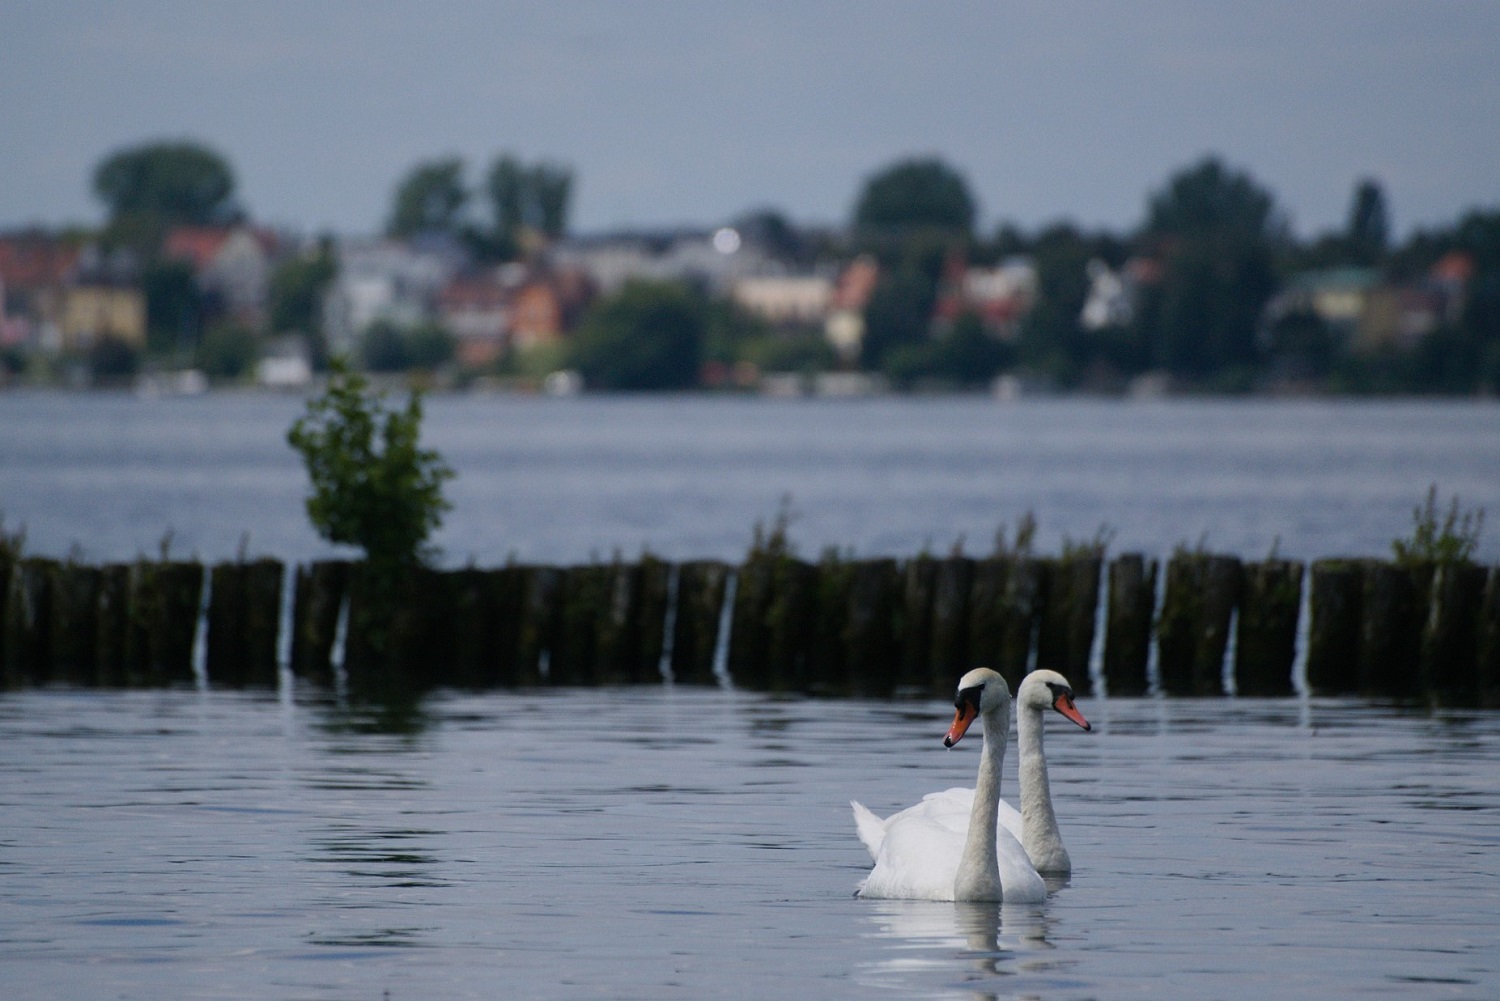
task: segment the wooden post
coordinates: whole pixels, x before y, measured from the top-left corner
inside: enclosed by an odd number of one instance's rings
[[[294,676],[327,687],[333,684],[332,652],[336,638],[338,619],[348,593],[350,562],[341,560],[322,560],[303,566],[299,565],[296,571],[291,630],[290,665]]]
[[[636,592],[633,607],[633,613],[636,623],[633,637],[634,645],[627,659],[627,680],[637,683],[658,684],[663,681],[662,661],[666,644],[665,630],[672,568],[670,564],[648,554],[643,557],[634,574]]]
[[[1490,568],[1480,610],[1476,642],[1477,658],[1477,671],[1481,706],[1487,708],[1500,708],[1500,566]]]
[[[607,684],[622,684],[636,682],[640,627],[640,611],[641,565],[618,560],[604,568],[603,592],[596,628],[596,644],[593,669],[597,682]]]
[[[1007,658],[1007,629],[1013,617],[1006,614],[1007,584],[1015,559],[1003,556],[994,556],[975,560],[972,566],[968,600],[967,660],[971,666],[986,666],[1001,672],[1014,692],[1025,670],[1024,661],[1018,672]]]
[[[130,600],[133,568],[130,564],[114,563],[101,567],[96,610],[96,663],[98,684],[109,687],[123,687],[130,683],[126,668],[131,616]]]
[[[95,685],[98,679],[97,656],[99,587],[101,576],[100,569],[70,562],[51,566],[51,612],[49,648],[51,654],[53,679],[79,685]]]
[[[1310,618],[1307,663],[1307,683],[1314,695],[1350,694],[1359,691],[1359,667],[1362,618],[1363,568],[1358,560],[1327,559],[1312,562],[1310,576]]]
[[[493,687],[497,680],[499,656],[498,641],[500,624],[499,591],[502,571],[486,571],[471,567],[451,572],[445,579],[449,605],[448,620],[443,627],[451,634],[452,657],[442,670],[443,683],[469,690],[481,690]]]
[[[815,577],[810,603],[813,614],[803,660],[803,675],[797,690],[824,695],[846,695],[852,690],[853,674],[862,667],[849,659],[848,628],[852,605],[852,591],[856,564],[830,550],[813,570]]]
[[[248,653],[244,644],[245,633],[246,595],[244,564],[237,561],[218,563],[209,570],[210,592],[207,621],[205,671],[211,683],[242,688],[248,681]]]
[[[1160,690],[1169,695],[1188,695],[1194,692],[1194,664],[1197,658],[1198,638],[1197,630],[1203,614],[1204,569],[1207,561],[1202,554],[1178,552],[1168,561],[1162,603],[1156,629]]]
[[[946,691],[951,697],[951,688],[955,679],[941,679],[931,665],[933,603],[936,583],[937,561],[929,555],[921,555],[907,561],[902,569],[901,628],[901,658],[897,681],[897,688],[921,694],[941,695]]]
[[[694,685],[714,685],[718,683],[714,670],[714,660],[730,568],[726,563],[710,560],[685,561],[677,566],[677,576],[671,664],[672,677],[675,683]]]
[[[534,686],[542,682],[542,663],[551,660],[559,643],[564,575],[560,567],[544,565],[519,567],[522,580],[522,612],[514,683],[520,686]]]
[[[900,660],[897,621],[903,581],[900,567],[895,559],[873,559],[853,563],[843,637],[850,691],[866,697],[888,697],[895,689]]]
[[[1358,648],[1359,690],[1365,695],[1408,699],[1418,697],[1421,689],[1419,670],[1422,632],[1428,616],[1435,566],[1429,565],[1408,566],[1373,560],[1362,561],[1363,585],[1360,614],[1361,628]]]
[[[11,570],[9,603],[3,627],[5,660],[3,670],[6,688],[45,683],[52,678],[52,586],[56,561],[40,557],[24,557],[15,562]]]
[[[275,559],[262,559],[251,562],[223,562],[211,568],[205,667],[209,682],[234,687],[276,687],[278,680],[277,646],[284,572],[284,565]]]
[[[765,663],[757,673],[763,679],[766,690],[782,692],[806,692],[814,689],[812,674],[815,629],[818,623],[821,573],[819,567],[789,556],[773,557],[770,604],[767,611],[768,641]],[[841,665],[829,665],[833,686],[837,686]]]
[[[1487,569],[1467,561],[1456,561],[1440,565],[1432,586],[1430,612],[1422,635],[1421,664],[1422,687],[1431,702],[1440,705],[1476,706],[1479,700],[1478,653],[1478,618],[1487,578]]]
[[[1143,695],[1149,690],[1148,669],[1153,617],[1155,612],[1158,563],[1154,560],[1148,561],[1140,554],[1123,554],[1110,563],[1109,590],[1104,658],[1104,672],[1107,689],[1111,695]]]
[[[961,556],[952,556],[937,563],[933,586],[930,661],[934,687],[952,688],[959,677],[973,666],[969,660],[968,642],[969,622],[969,600],[974,571],[974,560]]]
[[[1238,558],[1200,553],[1178,553],[1168,563],[1166,585],[1157,633],[1161,687],[1169,695],[1219,696],[1224,692],[1222,674],[1231,621],[1238,602],[1241,583],[1241,565]]]
[[[1293,693],[1292,669],[1295,657],[1304,568],[1302,562],[1268,558],[1261,562],[1246,564],[1237,630],[1234,672],[1236,690],[1239,695],[1256,697],[1285,696]]]
[[[1098,606],[1102,558],[1092,552],[1072,555],[1047,563],[1045,599],[1041,611],[1037,633],[1037,665],[1064,673],[1077,695],[1093,694],[1089,668]]]

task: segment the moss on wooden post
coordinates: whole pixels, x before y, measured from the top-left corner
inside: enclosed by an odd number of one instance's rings
[[[1047,561],[1045,599],[1038,617],[1037,666],[1063,672],[1078,695],[1091,695],[1090,659],[1094,638],[1099,596],[1102,558],[1092,552],[1071,554],[1055,561]]]
[[[1363,567],[1359,561],[1344,559],[1315,560],[1311,565],[1309,606],[1310,616],[1307,661],[1307,684],[1314,695],[1352,694],[1360,688],[1360,654],[1362,623]]]
[[[79,685],[93,685],[98,683],[98,664],[97,659],[99,590],[101,573],[98,568],[67,562],[51,567],[51,634],[49,644],[52,664],[51,671],[53,679]]]
[[[1439,567],[1431,591],[1431,604],[1421,643],[1421,684],[1429,700],[1438,705],[1478,705],[1480,692],[1478,657],[1479,615],[1488,574],[1485,567],[1464,560],[1445,563]]]
[[[671,660],[671,674],[675,683],[694,685],[714,685],[719,683],[713,668],[730,569],[727,564],[712,559],[682,562],[676,569],[676,587]]]
[[[897,687],[915,692],[939,695],[952,687],[952,678],[942,679],[931,668],[932,628],[932,613],[938,562],[930,555],[920,555],[905,562],[901,569],[902,579],[901,614],[902,630]]]
[[[1302,562],[1274,558],[1245,565],[1237,631],[1234,670],[1236,692],[1242,696],[1285,696],[1293,693],[1292,671],[1295,658],[1304,569]]]
[[[290,665],[293,676],[331,688],[334,678],[332,655],[337,633],[338,622],[348,594],[351,563],[343,560],[324,560],[296,567],[291,628]]]
[[[1154,560],[1147,561],[1141,554],[1122,554],[1110,563],[1104,658],[1105,682],[1110,695],[1144,695],[1149,687],[1148,670],[1153,619],[1155,612],[1158,563]]]
[[[1419,695],[1421,688],[1420,670],[1421,636],[1428,614],[1435,567],[1431,562],[1402,565],[1374,560],[1362,561],[1363,584],[1360,613],[1361,624],[1358,648],[1359,691],[1365,695],[1409,699]]]

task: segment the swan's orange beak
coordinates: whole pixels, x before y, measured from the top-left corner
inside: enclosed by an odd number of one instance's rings
[[[1086,731],[1091,731],[1091,725],[1078,709],[1071,695],[1066,692],[1061,692],[1053,704],[1053,708],[1062,715]]]
[[[978,715],[978,708],[969,701],[964,701],[957,709],[953,722],[944,739],[944,746],[950,748],[962,738]]]

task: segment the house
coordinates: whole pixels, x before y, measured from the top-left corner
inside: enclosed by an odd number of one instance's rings
[[[58,325],[60,336],[59,349],[69,352],[83,352],[106,338],[117,340],[137,350],[143,350],[146,345],[146,304],[144,294],[133,285],[91,283],[67,286],[63,292],[61,313]]]
[[[171,229],[164,238],[162,254],[165,259],[181,261],[189,265],[201,290],[218,297],[228,318],[258,331],[265,325],[270,275],[280,251],[282,241],[270,230],[242,225],[230,227],[181,226]]]
[[[833,298],[834,286],[832,281],[823,276],[752,277],[739,280],[732,286],[731,297],[741,308],[778,326],[820,326],[826,318]]]
[[[676,281],[699,285],[716,294],[728,294],[737,282],[747,278],[783,275],[787,269],[756,243],[745,239],[733,227],[720,227],[712,231],[686,230],[655,234],[576,238],[557,243],[549,254],[553,263],[582,270],[601,294],[612,294],[630,280]]]
[[[403,327],[412,327],[435,319],[438,294],[465,264],[462,252],[455,245],[398,241],[381,238],[348,238],[334,245],[339,272],[324,300],[324,330],[331,353],[353,353],[367,328],[379,319]]]
[[[478,368],[491,366],[500,359],[504,351],[512,317],[511,291],[496,273],[456,276],[440,290],[437,299],[437,321],[454,337],[457,360],[464,366]]]
[[[29,346],[60,350],[62,342],[61,323],[64,289],[76,280],[82,249],[78,245],[64,242],[38,231],[26,231],[0,237],[0,346]]]
[[[845,364],[854,364],[858,359],[861,351],[865,327],[864,313],[878,282],[880,273],[878,263],[871,255],[861,255],[847,265],[835,281],[828,314],[824,326],[825,336]]]

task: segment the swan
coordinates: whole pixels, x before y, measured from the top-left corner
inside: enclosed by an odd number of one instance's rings
[[[857,802],[852,803],[857,831],[876,864],[857,892],[861,897],[949,900],[1002,900],[1013,903],[1045,900],[1046,888],[1030,855],[1016,836],[1034,832],[1027,842],[1052,873],[1069,866],[1050,804],[1040,733],[1042,707],[1053,708],[1083,728],[1091,728],[1074,704],[1072,691],[1065,678],[1053,671],[1035,671],[1022,686],[1019,711],[1022,749],[1023,814],[999,800],[1000,779],[1009,727],[1010,691],[1002,676],[982,667],[968,673],[959,681],[955,719],[943,743],[949,747],[961,739],[976,717],[981,720],[984,742],[976,790],[957,788],[930,794],[920,803],[883,820]]]

